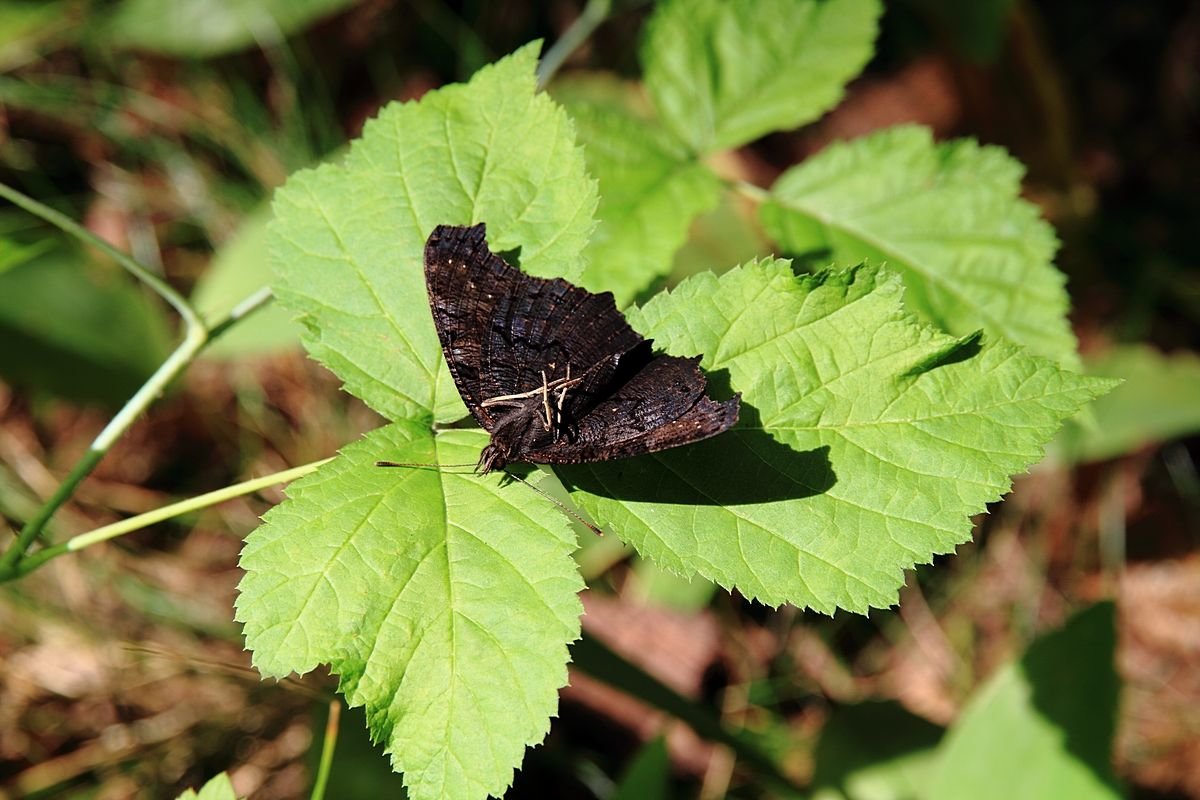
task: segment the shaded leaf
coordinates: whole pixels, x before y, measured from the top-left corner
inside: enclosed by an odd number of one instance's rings
[[[1084,371],[1088,375],[1125,380],[1123,384],[1096,402],[1092,409],[1094,418],[1093,424],[1069,423],[1059,438],[1058,451],[1070,461],[1090,461],[1111,458],[1134,450],[1151,442],[1162,441],[1200,431],[1200,357],[1190,351],[1166,355],[1150,347],[1131,345],[1115,348],[1097,357],[1085,360]]]
[[[72,400],[116,406],[127,400],[147,379],[171,350],[171,336],[164,314],[153,298],[116,266],[93,264],[81,250],[61,242],[46,252],[0,273],[0,373],[9,383],[41,390]]]
[[[858,74],[871,56],[881,7],[877,0],[670,0],[659,5],[649,24],[641,52],[646,84],[665,126],[692,151],[701,154],[745,144],[773,131],[792,129],[816,119],[840,100],[846,83]]]
[[[969,797],[981,800],[1019,798],[1031,800],[1073,798],[1103,800],[1121,797],[1110,762],[1117,708],[1118,681],[1113,662],[1115,640],[1113,604],[1103,602],[1076,615],[1065,627],[1034,642],[1020,662],[1003,667],[977,692],[945,738],[924,796],[934,800]]]
[[[722,384],[743,394],[742,415],[738,427],[707,442],[635,459],[554,469],[594,519],[666,568],[686,576],[694,572],[773,606],[785,602],[829,612],[838,607],[860,612],[893,603],[905,570],[970,538],[971,518],[1010,488],[1010,476],[1032,465],[1062,421],[1112,382],[1078,376],[1001,341],[979,346],[978,336],[955,339],[918,323],[901,305],[902,286],[897,277],[869,267],[796,279],[786,261],[752,263],[722,276],[697,275],[630,316],[635,327],[672,354],[700,354],[716,395]]]
[[[895,702],[870,701],[835,709],[822,731],[814,756],[816,766],[813,774],[814,800],[916,800],[921,797],[932,765],[936,747],[943,734],[942,728],[910,713]]]
[[[608,800],[666,800],[669,796],[670,761],[665,741],[661,736],[643,746],[627,769]]]
[[[272,44],[303,29],[323,17],[353,5],[357,0],[179,0],[166,3],[155,0],[123,0],[112,13],[104,32],[115,44],[184,57],[213,57],[255,45]]]
[[[280,304],[299,315],[307,330],[303,340],[310,354],[340,376],[349,391],[390,419],[426,417],[448,422],[467,413],[446,367],[430,316],[422,266],[423,243],[435,225],[487,222],[489,243],[498,252],[520,247],[520,264],[527,273],[577,279],[584,266],[582,254],[594,224],[595,184],[587,175],[569,117],[544,94],[535,94],[537,43],[479,71],[467,85],[451,85],[425,95],[420,101],[388,106],[366,126],[341,165],[327,165],[296,173],[276,195],[269,243],[278,279],[273,287]]]
[[[1035,207],[1019,197],[1023,167],[1001,149],[965,140],[935,144],[927,128],[902,126],[836,145],[785,173],[771,189],[771,201],[763,206],[762,219],[769,233],[788,252],[828,251],[839,267],[870,260],[901,271],[907,286],[906,304],[951,334],[964,335],[981,328],[1072,368],[1077,368],[1076,342],[1066,317],[1069,303],[1062,274],[1051,263],[1058,241]]]
[[[570,555],[576,544],[564,516],[522,486],[502,486],[502,478],[432,469],[382,469],[372,466],[377,458],[448,464],[474,459],[486,438],[480,431],[456,430],[434,436],[425,425],[398,423],[372,432],[313,475],[291,485],[286,502],[271,510],[246,542],[240,565],[246,570],[236,607],[257,669],[278,678],[329,663],[350,705],[365,705],[373,738],[384,743],[413,798],[467,798],[502,794],[527,745],[542,741],[557,706],[557,690],[566,683],[567,644],[578,637],[581,581]]]

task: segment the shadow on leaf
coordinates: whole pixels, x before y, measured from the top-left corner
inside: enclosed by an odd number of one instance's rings
[[[662,452],[617,461],[555,466],[554,471],[567,489],[620,500],[692,505],[734,505],[800,499],[827,492],[837,481],[829,460],[829,447],[822,447],[807,451],[798,451],[778,442],[762,429],[758,410],[743,401],[738,427],[709,440]]]

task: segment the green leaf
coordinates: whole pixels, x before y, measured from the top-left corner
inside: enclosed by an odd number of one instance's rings
[[[921,797],[932,765],[936,746],[944,733],[940,727],[910,713],[894,702],[871,701],[836,709],[822,730],[814,756],[813,800],[915,800]]]
[[[449,464],[475,459],[486,438],[479,430],[449,430],[435,437],[426,425],[403,421],[372,432],[316,473],[289,486],[288,500],[269,512],[243,548],[238,612],[255,665],[263,674],[278,677],[329,663],[351,706],[365,705],[373,738],[384,743],[413,798],[479,798],[504,792],[526,746],[544,738],[557,705],[557,690],[566,683],[567,645],[579,636],[581,581],[570,554],[576,545],[566,519],[523,485],[502,486],[502,478],[434,469],[383,469],[372,466],[377,459]]]
[[[681,148],[652,121],[643,120],[612,104],[575,103],[566,106],[576,123],[591,174],[598,179],[601,200],[597,213],[600,222],[588,248],[589,266],[581,282],[594,291],[612,290],[619,306],[626,306],[634,297],[670,271],[674,255],[687,238],[689,226],[696,217],[716,206],[721,184],[714,173]]]
[[[1105,459],[1130,452],[1151,442],[1162,441],[1200,431],[1200,356],[1187,352],[1165,355],[1147,346],[1130,345],[1115,348],[1095,358],[1086,359],[1085,374],[1106,378],[1123,379],[1124,383],[1093,404],[1093,424],[1070,423],[1059,438],[1058,449],[1070,461],[1091,461]]]
[[[881,7],[877,0],[671,0],[660,4],[650,22],[641,52],[646,84],[665,125],[696,154],[740,146],[773,131],[791,129],[818,118],[840,100],[845,84],[860,72],[872,54]]]
[[[193,789],[189,789],[178,795],[177,800],[238,800],[237,796],[227,773],[222,772],[212,778],[202,787],[198,793]]]
[[[254,291],[268,284],[273,279],[268,254],[268,226],[271,220],[270,207],[263,207],[246,216],[237,232],[217,253],[197,284],[191,298],[193,305],[210,321],[227,313]],[[299,347],[301,330],[292,320],[292,313],[272,302],[233,326],[203,352],[206,357],[230,358],[276,352]]]
[[[643,746],[627,769],[608,800],[666,800],[669,796],[670,760],[664,738],[660,736]]]
[[[868,259],[901,271],[908,289],[905,301],[920,314],[952,334],[963,335],[982,328],[1071,368],[1077,368],[1076,342],[1066,317],[1069,303],[1062,274],[1051,264],[1058,240],[1033,205],[1019,198],[1023,167],[1001,149],[962,140],[935,145],[927,128],[902,126],[831,147],[781,176],[771,191],[771,201],[762,207],[762,220],[769,233],[788,252],[830,251],[836,264],[845,267]]]
[[[156,0],[124,0],[115,10],[108,21],[105,32],[115,44],[184,57],[213,57],[260,44],[274,43],[301,30],[321,18],[353,5],[356,0],[178,0],[167,3]]]
[[[116,406],[127,400],[153,372],[170,351],[171,335],[162,310],[150,295],[115,266],[96,264],[75,246],[50,240],[51,245],[30,245],[46,251],[20,263],[0,272],[0,374],[7,382],[44,391],[70,400]]]
[[[466,413],[443,358],[430,316],[422,266],[423,243],[435,225],[487,222],[490,247],[497,252],[520,247],[521,268],[531,274],[577,279],[584,267],[583,253],[592,229],[597,196],[594,182],[586,174],[582,150],[575,145],[572,121],[546,94],[535,94],[534,70],[538,47],[536,43],[478,72],[467,85],[452,85],[426,94],[419,102],[389,105],[367,126],[340,166],[328,165],[296,173],[276,195],[270,247],[278,279],[273,287],[280,304],[301,316],[308,351],[345,381],[347,390],[388,418],[459,419]]]
[[[1009,477],[1034,463],[1062,420],[1113,383],[1076,375],[1001,341],[980,346],[978,337],[955,339],[918,323],[901,305],[902,285],[896,276],[869,267],[796,279],[786,261],[751,263],[722,276],[699,275],[647,303],[630,321],[667,351],[679,355],[701,354],[715,392],[741,391],[743,410],[737,428],[700,444],[618,462],[555,468],[565,484],[592,518],[665,567],[682,575],[695,573],[773,606],[786,602],[827,612],[840,608],[861,612],[893,603],[905,570],[970,538],[971,518],[1010,488]]]
[[[631,580],[626,590],[640,602],[688,612],[698,611],[708,605],[714,595],[715,587],[711,582],[695,576],[681,576],[658,567],[653,561],[638,558],[632,566]]]
[[[938,761],[923,796],[931,800],[1011,798],[1058,800],[1062,798],[1115,799],[1122,797],[1112,770],[1111,759],[1119,687],[1113,661],[1115,641],[1113,604],[1103,602],[1076,615],[1064,628],[1034,643],[1019,663],[1003,667],[979,690],[948,733],[940,749]]]

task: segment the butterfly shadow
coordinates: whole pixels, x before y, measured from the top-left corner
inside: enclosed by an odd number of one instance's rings
[[[778,441],[763,429],[758,410],[742,400],[738,426],[711,439],[658,453],[606,462],[554,466],[554,471],[566,488],[623,501],[667,503],[681,505],[733,505],[801,499],[827,492],[837,481],[830,462],[828,445],[800,452]],[[720,386],[720,378],[710,381],[714,388]]]

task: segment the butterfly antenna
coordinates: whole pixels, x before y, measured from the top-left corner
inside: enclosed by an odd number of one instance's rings
[[[528,487],[552,502],[565,512],[598,536],[603,536],[603,531],[598,527],[584,518],[576,511],[531,482],[512,472],[505,471],[506,475],[519,481]]]
[[[440,464],[416,462],[397,462],[380,460],[375,462],[375,466],[380,467],[421,468],[432,469],[474,467],[477,465],[464,463],[460,464]]]

